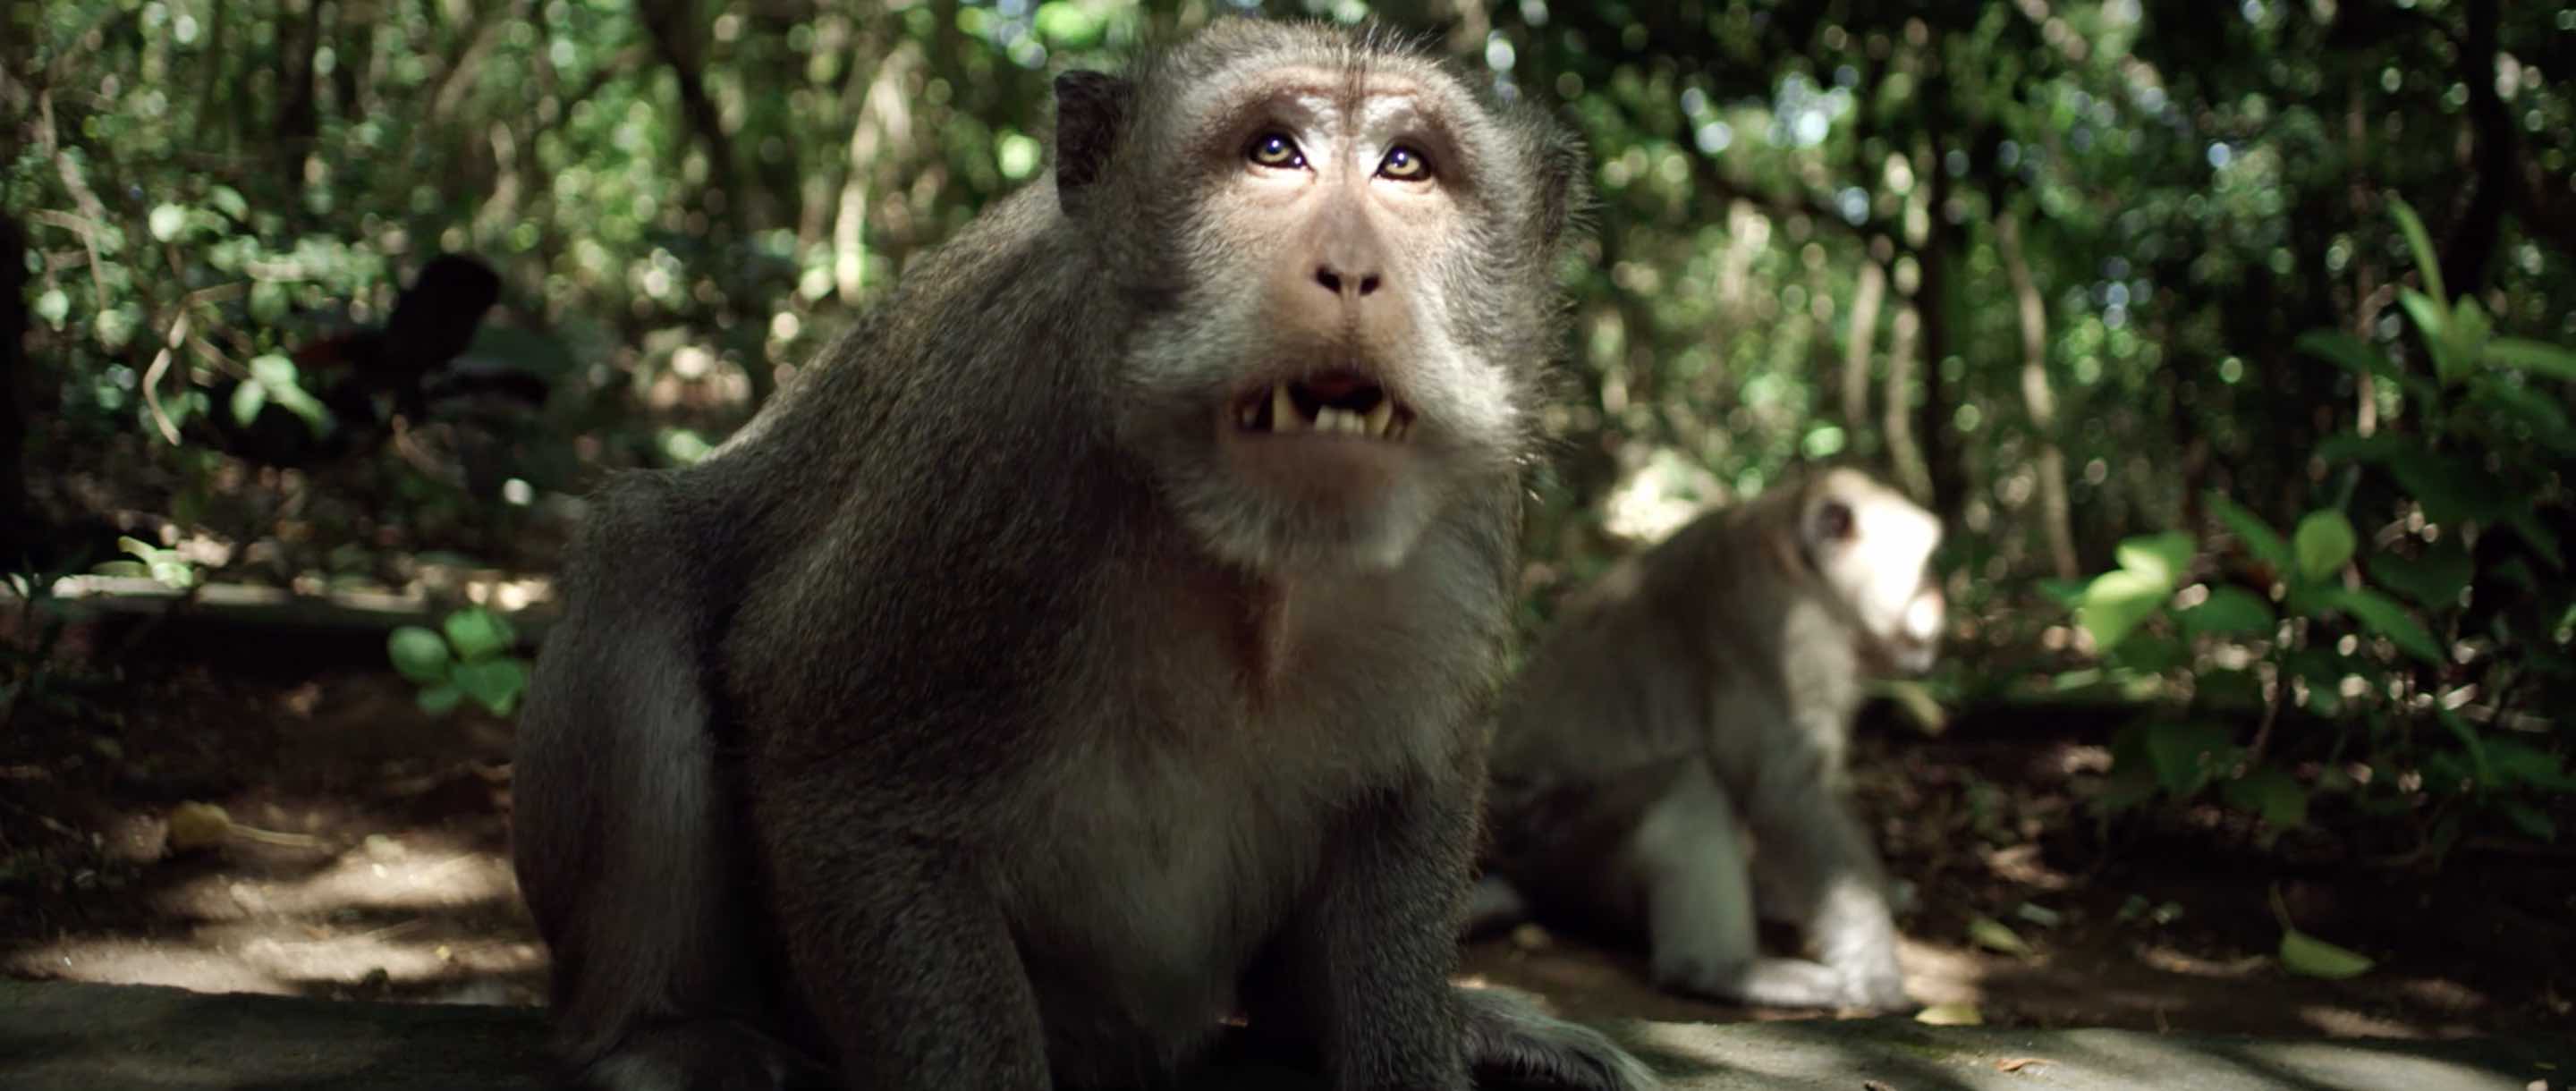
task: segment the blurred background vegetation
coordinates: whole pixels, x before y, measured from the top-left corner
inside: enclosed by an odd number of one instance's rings
[[[1750,495],[1803,461],[1869,465],[1946,514],[1956,653],[1903,707],[2096,730],[2114,759],[2089,814],[2213,806],[2262,840],[2336,819],[2394,858],[2434,861],[2464,837],[2553,842],[2570,821],[2571,548],[2569,380],[2576,379],[2576,72],[2576,9],[2490,0],[1779,0],[922,1],[830,4],[813,0],[9,0],[0,39],[0,204],[23,233],[24,359],[7,359],[0,522],[27,602],[130,582],[384,591],[543,613],[542,583],[576,499],[605,469],[699,458],[929,247],[1042,167],[1051,75],[1237,9],[1411,26],[1498,90],[1564,111],[1595,152],[1599,234],[1576,272],[1578,319],[1529,528],[1528,620],[1541,623],[1556,593],[1705,504]],[[500,275],[498,300],[462,354],[367,381],[407,338],[371,340],[428,258],[470,254]],[[480,621],[451,657],[415,629],[394,645],[431,704],[507,707],[514,683]],[[77,711],[77,692],[37,623],[17,629],[0,708]]]

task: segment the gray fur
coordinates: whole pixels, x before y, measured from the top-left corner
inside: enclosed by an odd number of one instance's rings
[[[522,886],[556,960],[553,995],[567,1064],[594,1087],[784,1086],[810,1058],[851,1088],[1012,1089],[1156,1081],[1186,1065],[1237,1011],[1263,1034],[1310,1044],[1339,1088],[1464,1088],[1470,1064],[1533,1068],[1591,1088],[1650,1087],[1607,1038],[1458,994],[1447,982],[1484,766],[1476,713],[1492,685],[1509,607],[1530,391],[1562,328],[1554,266],[1581,188],[1580,152],[1543,117],[1480,105],[1428,62],[1330,29],[1227,21],[1115,78],[1071,77],[1053,176],[1003,201],[910,271],[892,298],[782,392],[743,433],[696,467],[612,481],[573,551],[566,616],[542,655],[521,725],[515,854]],[[1459,143],[1459,230],[1389,265],[1412,308],[1366,356],[1417,411],[1415,455],[1373,506],[1264,492],[1220,472],[1212,429],[1239,383],[1319,366],[1234,303],[1279,255],[1223,243],[1230,225],[1199,195],[1222,183],[1218,95],[1291,66],[1404,72],[1440,102]]]
[[[1568,604],[1503,700],[1492,763],[1492,846],[1487,875],[1474,895],[1473,931],[1531,914],[1643,935],[1660,985],[1730,1002],[1888,1011],[1909,1007],[1896,957],[1897,935],[1877,854],[1846,798],[1846,749],[1867,678],[1927,666],[1941,611],[1926,565],[1941,533],[1936,518],[1856,471],[1835,470],[1781,485],[1746,505],[1703,515],[1655,548],[1620,563]],[[1756,917],[1797,924],[1814,950],[1814,959],[1763,957],[1756,946]]]

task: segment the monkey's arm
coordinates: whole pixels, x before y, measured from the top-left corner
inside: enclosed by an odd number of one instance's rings
[[[1884,873],[1870,837],[1820,755],[1813,748],[1797,748],[1773,756],[1751,798],[1748,819],[1755,839],[1754,884],[1761,915],[1794,923],[1816,948],[1818,960],[1836,971],[1843,981],[1843,1005],[1889,1011],[1910,1007],[1896,958],[1897,934],[1887,899]],[[1801,724],[1798,734],[1804,740],[1817,725]]]
[[[1274,1009],[1254,1011],[1255,1024],[1283,1019],[1315,1043],[1336,1091],[1464,1091],[1468,1086],[1456,1002],[1446,975],[1457,959],[1450,929],[1465,887],[1466,859],[1461,850],[1472,834],[1473,802],[1425,783],[1382,793],[1360,805],[1323,856],[1330,863],[1315,885],[1316,895],[1288,921],[1264,962],[1282,979]]]
[[[912,1091],[974,1088],[1001,1091],[1047,1091],[1051,1086],[1044,1034],[1029,981],[997,901],[953,847],[930,844],[866,820],[876,808],[850,789],[850,775],[826,764],[752,793],[794,980],[834,1047],[844,1087]]]

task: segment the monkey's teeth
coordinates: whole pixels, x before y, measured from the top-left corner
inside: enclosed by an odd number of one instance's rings
[[[1382,396],[1366,411],[1319,404],[1311,414],[1302,411],[1290,383],[1273,384],[1266,400],[1252,400],[1236,408],[1237,421],[1248,431],[1268,431],[1276,435],[1306,432],[1399,440],[1407,434],[1410,422],[1401,416],[1393,400]]]

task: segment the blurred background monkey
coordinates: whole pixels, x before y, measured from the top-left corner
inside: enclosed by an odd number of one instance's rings
[[[1870,678],[1919,673],[1931,666],[1945,607],[1927,564],[1943,533],[1937,517],[1855,469],[1828,469],[1779,485],[1748,503],[1704,514],[1656,547],[1622,562],[1568,602],[1499,707],[1489,804],[1492,845],[1469,919],[1472,932],[1530,915],[1643,936],[1658,986],[1729,1003],[1883,1011],[1907,1008],[1885,880],[1873,844],[1845,798],[1849,734]],[[1763,957],[1756,944],[1756,917],[1797,925],[1813,958]]]

